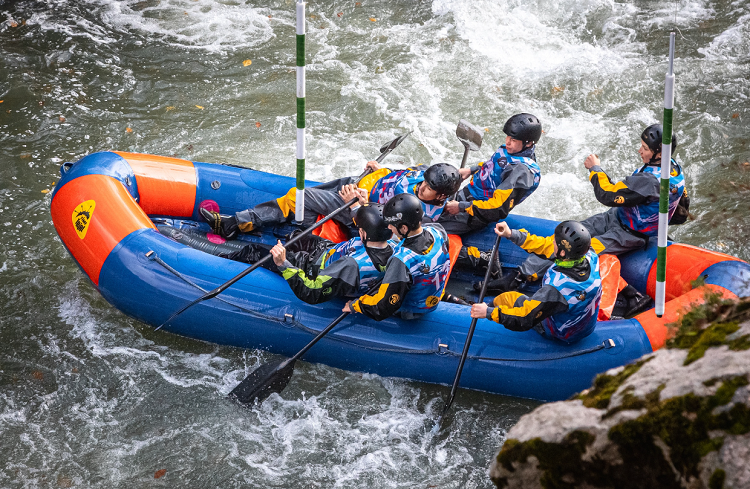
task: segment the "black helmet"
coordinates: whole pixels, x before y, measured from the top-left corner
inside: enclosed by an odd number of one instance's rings
[[[554,238],[558,248],[558,257],[560,251],[565,251],[565,256],[559,257],[565,260],[576,260],[584,256],[590,248],[591,238],[589,231],[578,221],[563,221],[555,229]]]
[[[388,228],[388,224],[383,220],[383,205],[376,203],[366,203],[357,210],[354,219],[354,224],[359,228],[365,230],[368,241],[386,241],[392,237],[392,231]]]
[[[542,127],[540,122],[536,116],[528,113],[515,114],[507,120],[503,128],[503,132],[514,139],[523,141],[524,145],[532,140],[535,143],[539,141],[542,133]]]
[[[431,188],[440,194],[448,196],[455,194],[459,189],[462,180],[458,170],[454,166],[447,163],[438,163],[428,168],[424,174],[424,181],[428,183]]]
[[[415,195],[407,193],[403,193],[393,196],[385,205],[383,211],[383,216],[386,223],[394,226],[398,229],[405,224],[410,232],[420,227],[423,216],[423,209],[420,201]]]
[[[641,139],[645,142],[648,147],[655,155],[661,153],[662,149],[663,129],[662,124],[652,124],[645,129],[641,135]],[[676,149],[677,143],[676,137],[673,133],[672,138],[672,146],[671,148],[673,154]]]

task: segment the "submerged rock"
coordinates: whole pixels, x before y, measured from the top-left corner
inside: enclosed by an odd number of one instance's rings
[[[734,303],[713,298],[707,304],[685,315],[675,336],[664,349],[643,357],[635,363],[611,370],[597,377],[593,387],[570,400],[543,405],[524,417],[509,431],[507,440],[491,466],[490,476],[498,488],[630,488],[689,489],[750,488],[750,318],[750,299]]]

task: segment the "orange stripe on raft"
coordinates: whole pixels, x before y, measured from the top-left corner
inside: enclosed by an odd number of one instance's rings
[[[667,265],[665,297],[667,302],[681,296],[692,289],[691,283],[700,277],[701,273],[713,264],[725,261],[741,261],[740,259],[721,253],[711,251],[680,243],[675,243],[667,247]],[[647,282],[647,294],[653,298],[655,294],[656,272],[656,259],[650,270]]]
[[[648,336],[651,346],[654,351],[664,346],[669,332],[666,325],[678,321],[683,314],[689,310],[692,306],[705,303],[707,294],[719,293],[724,299],[737,299],[737,296],[723,287],[711,284],[709,284],[692,290],[681,296],[669,301],[665,305],[665,312],[662,318],[657,318],[653,309],[640,314],[635,317],[639,322]]]
[[[462,243],[462,239],[460,236],[452,234],[448,234],[449,242],[449,246],[450,268],[449,275],[450,277],[450,272],[455,264],[459,256],[460,251],[463,245]]]
[[[126,160],[135,173],[140,201],[141,208],[149,215],[163,215],[179,217],[188,217],[192,216],[195,203],[197,188],[195,167],[191,161],[182,159],[135,153],[115,152]]]
[[[104,262],[114,247],[125,237],[134,231],[145,228],[155,228],[151,221],[126,190],[122,183],[108,176],[93,174],[79,177],[67,183],[56,193],[51,205],[52,218],[58,234],[75,259],[94,284],[98,286],[100,272]],[[95,204],[85,236],[82,240],[75,230],[72,218],[74,211],[80,204],[93,199]]]

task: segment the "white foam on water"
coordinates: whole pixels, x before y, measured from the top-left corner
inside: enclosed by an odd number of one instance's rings
[[[113,29],[118,33],[136,34],[146,41],[158,37],[174,47],[203,50],[209,52],[223,52],[251,48],[266,42],[274,36],[269,15],[275,17],[270,9],[263,7],[251,7],[245,4],[207,0],[132,0],[126,1],[104,0],[85,0],[78,3],[80,8],[94,13],[101,25],[82,16],[73,15],[67,18],[61,18],[59,4],[66,3],[58,0],[45,0],[51,9],[35,13],[27,22],[48,29],[64,33],[73,37],[84,36],[97,43],[108,44],[116,42],[116,36],[109,29]],[[290,23],[282,16],[273,20],[278,24],[282,22]]]

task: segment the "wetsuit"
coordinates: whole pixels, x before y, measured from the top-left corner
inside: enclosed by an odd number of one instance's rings
[[[593,186],[597,200],[612,209],[580,221],[592,235],[591,247],[599,254],[605,253],[617,255],[630,251],[644,248],[648,243],[649,237],[657,235],[658,229],[659,198],[660,190],[660,165],[646,164],[620,182],[613,184],[605,172],[597,165],[591,168],[589,178]],[[682,224],[686,221],[689,205],[689,198],[686,191],[683,173],[679,164],[673,160],[669,185],[669,224]],[[551,265],[551,261],[540,259],[532,255],[522,264],[520,271],[527,279],[536,280]]]
[[[368,290],[375,280],[382,278],[388,262],[392,255],[395,242],[391,241],[383,248],[366,247],[359,237],[338,244],[312,236],[309,240],[300,240],[301,245],[286,252],[287,260],[278,268],[271,261],[266,268],[281,274],[297,297],[306,303],[315,304],[327,301],[334,297],[358,297]],[[248,245],[240,251],[230,254],[227,258],[248,262],[257,261],[269,251],[256,245]]]
[[[514,291],[501,294],[494,299],[495,308],[488,308],[486,317],[513,331],[526,331],[533,328],[545,336],[567,343],[573,343],[591,334],[596,325],[601,294],[601,282],[598,255],[591,250],[579,260],[564,261],[558,260],[546,272],[540,288],[530,297]],[[555,251],[551,237],[545,238],[533,235],[524,230],[513,230],[510,239],[526,251],[540,255],[550,259]]]
[[[345,204],[338,193],[346,184],[356,184],[370,193],[369,201],[384,204],[395,195],[403,193],[417,194],[419,187],[424,180],[424,172],[429,168],[425,165],[417,165],[416,167],[398,171],[394,171],[383,168],[368,175],[358,182],[358,177],[346,177],[305,189],[305,211],[302,226],[310,226],[322,215],[327,215]],[[285,195],[279,198],[259,204],[252,208],[235,213],[237,226],[241,232],[249,232],[264,226],[289,222],[294,216],[296,201],[296,188],[291,188]],[[436,221],[443,209],[444,203],[426,203],[421,200],[426,222]],[[351,225],[356,207],[351,213],[342,212],[333,218],[345,226]]]
[[[376,293],[363,295],[353,302],[351,306],[352,310],[379,321],[391,316],[398,311],[399,315],[405,319],[415,318],[436,309],[443,294],[449,271],[448,237],[443,228],[437,224],[425,224],[421,234],[403,239],[394,250],[394,254],[387,263],[383,281]]]
[[[410,193],[418,197],[418,190],[424,179],[424,174],[429,167],[425,165],[417,165],[403,170],[394,171],[383,168],[367,176],[359,183],[359,187],[369,191],[369,201],[382,204],[387,203],[393,196],[404,193]],[[444,208],[444,202],[427,203],[420,199],[424,214],[424,222],[428,223],[437,221]]]
[[[533,146],[515,154],[509,154],[503,144],[487,162],[471,167],[472,177],[468,185],[457,194],[456,198],[459,202],[459,213],[454,215],[444,213],[439,220],[449,234],[462,234],[485,227],[489,224],[505,219],[512,209],[530,196],[539,185],[541,173],[536,160],[535,151]]]

